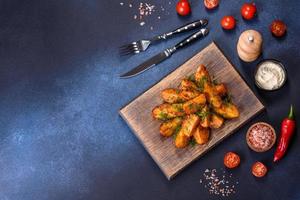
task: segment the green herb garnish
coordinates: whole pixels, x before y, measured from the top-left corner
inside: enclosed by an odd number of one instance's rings
[[[182,105],[183,104],[178,103],[180,104],[172,104],[172,107],[179,112],[184,112]]]
[[[196,140],[193,138],[189,141],[189,146],[190,144],[193,148],[197,143]]]
[[[233,96],[230,94],[226,94],[224,98],[223,97],[223,102],[226,104],[231,104],[232,102]]]
[[[159,119],[164,121],[167,120],[168,120],[168,114],[163,112],[160,112],[159,115]]]
[[[191,111],[194,107],[194,104],[192,103],[188,105],[188,106]]]
[[[195,82],[195,78],[194,74],[192,74],[186,77],[187,80]]]
[[[180,125],[176,126],[176,127],[174,131],[173,137],[175,140],[178,134],[181,129],[181,125]]]
[[[219,84],[217,80],[215,78],[212,82],[213,85],[218,85]]]
[[[200,120],[203,120],[211,114],[210,111],[203,111],[195,113],[202,119]]]
[[[203,91],[204,90],[204,86],[205,84],[208,80],[209,79],[205,76],[203,76],[198,82],[197,80],[197,85],[200,91]]]

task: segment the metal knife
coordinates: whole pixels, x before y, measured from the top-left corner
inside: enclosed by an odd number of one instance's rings
[[[199,31],[191,35],[180,42],[173,47],[165,49],[164,51],[154,56],[141,64],[133,69],[124,74],[119,77],[122,78],[129,78],[137,75],[147,70],[163,61],[168,58],[174,53],[178,50],[182,48],[187,46],[187,45],[191,44],[199,39],[204,37],[209,33],[209,29],[207,28],[203,28]]]

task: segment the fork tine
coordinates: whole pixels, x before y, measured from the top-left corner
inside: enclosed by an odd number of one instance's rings
[[[123,56],[129,55],[132,54],[136,54],[140,52],[141,51],[136,50],[132,50],[134,51],[129,51],[125,52],[127,51],[121,52],[120,51],[120,55]]]
[[[133,44],[126,44],[128,45],[123,45],[118,48],[120,49],[125,49],[129,48],[133,46]]]
[[[129,52],[124,52],[120,53],[120,57],[121,56],[133,55],[134,54],[133,50],[132,52],[128,51]]]
[[[129,47],[121,49],[120,48],[120,52],[131,52],[137,49],[133,46]]]
[[[129,44],[127,44],[120,46],[120,49],[124,48],[133,47],[131,46],[136,46],[137,44],[137,42],[133,42]]]
[[[140,49],[136,43],[134,44],[133,42],[132,45],[128,45],[128,46],[121,49],[120,48],[120,53],[121,55],[125,55],[139,53],[140,51]]]
[[[118,53],[122,56],[125,55],[134,54],[135,50],[133,49],[126,49],[128,50],[123,50]]]

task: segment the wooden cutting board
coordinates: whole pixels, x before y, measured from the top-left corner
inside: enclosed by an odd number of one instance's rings
[[[151,156],[169,180],[191,163],[242,126],[251,118],[264,109],[264,106],[251,90],[236,70],[219,49],[214,42],[204,49],[175,70],[120,110],[120,114],[126,122]],[[222,128],[214,130],[212,132],[210,140],[206,145],[200,145],[190,146],[184,149],[179,149],[175,148],[173,138],[163,138],[159,133],[160,122],[152,118],[151,112],[154,107],[162,103],[160,95],[161,90],[168,88],[176,88],[183,78],[195,72],[195,71],[200,64],[204,64],[207,68],[211,76],[219,82],[225,83],[230,93],[233,97],[233,101],[238,107],[240,111],[240,117],[233,120],[227,120]]]

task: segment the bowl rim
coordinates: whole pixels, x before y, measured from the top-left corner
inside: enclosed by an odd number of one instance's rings
[[[285,84],[287,80],[287,71],[284,65],[280,61],[276,59],[271,58],[269,59],[264,59],[258,62],[255,69],[254,74],[254,82],[256,86],[257,87],[262,90],[267,91],[275,91],[281,89]],[[257,83],[256,79],[256,75],[259,68],[264,62],[273,62],[277,64],[283,69],[284,73],[284,80],[282,84],[278,88],[274,89],[266,89],[262,87]]]
[[[257,122],[253,124],[248,128],[246,136],[246,141],[249,148],[256,152],[265,152],[271,149],[274,145],[276,141],[277,137],[275,129],[269,124],[265,122]],[[250,142],[249,143],[249,138],[250,130],[255,126],[260,124],[262,124],[269,127],[270,128],[271,128],[274,138],[272,142],[267,148],[263,149],[258,149],[252,146]]]

